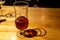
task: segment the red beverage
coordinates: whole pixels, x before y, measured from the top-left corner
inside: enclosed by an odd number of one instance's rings
[[[16,26],[19,30],[23,30],[27,28],[28,26],[28,19],[26,17],[22,16],[18,17],[15,21]]]

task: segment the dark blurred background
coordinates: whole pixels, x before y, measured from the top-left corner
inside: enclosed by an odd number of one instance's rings
[[[16,1],[27,1],[28,2],[30,7],[34,7],[32,6],[37,5],[39,7],[60,7],[59,3],[60,5],[60,0],[4,0],[6,1],[4,5],[14,5],[12,4]]]

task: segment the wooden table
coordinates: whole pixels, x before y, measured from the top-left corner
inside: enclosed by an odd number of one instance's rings
[[[25,37],[21,37],[21,38],[19,38],[16,36],[16,33],[17,33],[18,29],[16,28],[15,23],[14,21],[15,19],[14,18],[6,18],[8,20],[4,22],[0,23],[0,40],[47,40],[46,38],[42,37],[25,38]],[[28,19],[29,19],[29,27],[28,28],[36,28],[36,27],[39,27],[39,25],[42,25],[42,21],[44,18],[43,19],[41,18],[42,16],[41,15],[42,15],[41,12],[43,10],[39,8],[31,8],[29,7],[29,12],[28,13],[29,16],[28,16]],[[14,10],[12,6],[3,6],[2,10],[3,10],[3,13],[14,12]],[[39,19],[40,21],[38,21]],[[41,17],[38,16],[41,16]],[[44,17],[44,16],[43,17]],[[39,18],[40,18],[40,19]],[[42,20],[41,19],[42,19]]]
[[[28,8],[28,12],[29,26],[28,27],[29,29],[32,28],[40,27],[45,29],[47,32],[47,34],[45,36],[41,37],[27,38],[18,38],[16,35],[16,33],[18,30],[15,25],[14,20],[14,18],[7,18],[7,21],[0,23],[0,40],[21,40],[19,39],[24,40],[60,40],[60,8],[38,8],[30,7]],[[3,8],[2,8],[4,15],[6,13],[10,13],[10,12],[14,13],[14,10],[12,6],[3,6]],[[7,11],[4,11],[5,10]]]

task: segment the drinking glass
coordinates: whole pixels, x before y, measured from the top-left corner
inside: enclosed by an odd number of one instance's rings
[[[0,7],[2,7],[2,6],[5,2],[5,0],[0,0]]]
[[[15,16],[15,23],[16,27],[19,31],[18,30],[17,35],[19,38],[23,36],[26,37],[31,37],[29,38],[36,36],[44,36],[46,34],[46,30],[42,28],[37,28],[31,29],[27,29],[29,23],[28,16],[28,4],[29,6],[28,2],[24,1],[18,1],[14,2],[13,6],[14,4]]]
[[[25,30],[28,26],[28,22],[29,24],[28,19],[28,4],[29,6],[28,2],[24,1],[17,1],[13,3],[14,7],[15,15],[15,24],[17,29],[18,29],[20,30],[16,33],[21,33],[19,32]]]
[[[0,17],[2,14],[2,6],[5,2],[5,0],[0,0],[0,11],[1,9]]]
[[[2,11],[2,7],[5,2],[5,0],[0,0],[0,23],[4,21],[5,20],[6,20],[4,16]]]

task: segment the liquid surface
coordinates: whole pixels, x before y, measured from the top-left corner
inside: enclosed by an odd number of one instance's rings
[[[23,16],[18,17],[15,21],[15,22],[17,29],[22,30],[26,29],[28,26],[28,19]]]

